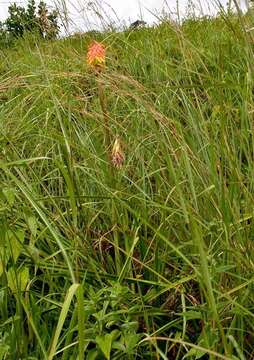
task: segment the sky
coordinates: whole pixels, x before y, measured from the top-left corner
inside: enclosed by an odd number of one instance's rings
[[[70,21],[70,25],[71,32],[75,32],[100,28],[109,23],[119,24],[119,23],[127,25],[136,20],[141,18],[151,25],[163,11],[170,13],[173,18],[179,14],[183,16],[187,13],[189,0],[178,0],[179,7],[177,9],[177,0],[43,0],[51,6],[55,5],[63,9],[65,4],[66,4]],[[228,1],[229,0],[192,0],[197,14],[214,14],[218,9],[218,1],[225,7]],[[0,21],[5,19],[7,15],[8,4],[15,1],[4,0],[0,0]],[[22,5],[26,4],[26,0],[15,0],[18,4]],[[104,13],[101,19],[97,14],[101,13],[103,8]],[[242,6],[244,6],[246,0],[240,0]]]

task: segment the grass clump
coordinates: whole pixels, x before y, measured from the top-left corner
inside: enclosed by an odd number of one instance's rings
[[[253,45],[251,34],[243,29],[243,22],[251,22],[250,18],[237,19],[232,17],[186,21],[180,28],[166,22],[156,27],[118,33],[97,34],[97,39],[107,47],[107,68],[99,75],[106,96],[110,128],[106,130],[98,96],[95,75],[87,66],[85,60],[87,48],[92,39],[87,35],[48,42],[31,38],[20,40],[14,48],[0,51],[1,226],[0,239],[0,280],[1,358],[10,359],[251,359],[253,355],[254,330],[253,325],[253,178]],[[123,143],[124,164],[115,170],[108,155],[114,141],[105,147],[104,135],[109,129],[111,139],[119,137]]]

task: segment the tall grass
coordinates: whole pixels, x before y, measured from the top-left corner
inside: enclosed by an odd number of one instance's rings
[[[185,21],[180,28],[165,21],[160,26],[129,32],[108,32],[95,35],[107,48],[107,67],[101,78],[107,98],[111,134],[120,136],[124,144],[125,162],[123,167],[113,171],[103,139],[105,131],[94,75],[86,66],[85,54],[92,35],[46,42],[29,37],[19,42],[15,48],[0,52],[1,229],[0,234],[0,317],[1,321],[0,354],[1,359],[240,359],[252,359],[254,355],[253,238],[254,143],[253,134],[253,44],[250,32],[245,32],[243,25],[252,28],[251,17],[226,16]]]

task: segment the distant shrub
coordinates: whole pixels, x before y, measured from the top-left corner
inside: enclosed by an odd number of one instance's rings
[[[9,6],[8,11],[9,16],[4,22],[0,24],[0,46],[9,44],[13,38],[23,37],[25,33],[30,32],[38,33],[41,37],[49,39],[56,38],[59,33],[58,17],[58,13],[55,9],[51,11],[48,8],[45,2],[41,1],[40,2],[37,9],[35,4],[35,0],[29,0],[27,7],[19,6],[15,3]]]

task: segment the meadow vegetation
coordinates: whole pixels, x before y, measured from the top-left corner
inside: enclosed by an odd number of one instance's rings
[[[31,33],[16,41],[12,48],[0,50],[0,274],[0,359],[88,359],[202,359],[254,359],[254,128],[254,104],[253,93],[254,67],[252,27],[253,23],[251,16],[222,15],[215,18],[189,19],[180,26],[164,20],[160,25],[132,31],[92,33],[49,41],[37,37]],[[95,39],[106,46],[106,68],[99,76],[105,92],[109,121],[107,130],[99,102],[96,76],[85,61],[88,45]],[[115,137],[120,138],[125,158],[122,168],[112,166],[110,155]],[[107,131],[110,135],[109,147],[105,141]]]

